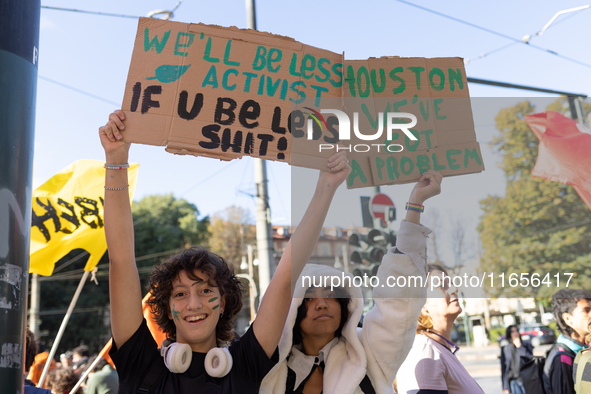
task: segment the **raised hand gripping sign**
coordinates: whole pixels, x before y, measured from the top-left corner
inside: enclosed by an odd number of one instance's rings
[[[458,171],[453,164],[446,167],[453,175],[484,170],[475,135],[465,73],[461,59],[387,58],[345,62],[343,55],[302,44],[290,38],[250,30],[140,18],[123,104],[126,120],[125,141],[164,146],[168,152],[230,160],[247,155],[309,168],[325,169],[326,159],[340,147],[350,151],[354,171],[348,183],[349,188],[406,182],[418,179],[427,167],[442,166],[452,145],[470,146],[469,161],[464,167],[465,151],[454,159],[461,164]],[[342,111],[349,116],[351,129],[347,136],[334,111]],[[418,121],[405,131],[403,113],[412,113]],[[391,152],[390,144],[402,147],[401,151]],[[382,121],[384,132],[379,135],[376,130]],[[398,170],[394,170],[393,160],[387,157],[396,157]],[[423,156],[430,158],[427,165]]]

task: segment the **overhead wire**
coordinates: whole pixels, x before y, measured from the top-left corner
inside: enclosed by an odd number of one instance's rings
[[[39,74],[38,78],[57,85],[62,87],[73,91],[104,102],[116,106],[118,109],[121,105],[121,104],[104,98],[99,96],[77,88],[71,86],[54,80],[40,75]]]
[[[465,60],[465,64],[468,64],[493,54],[501,51],[517,44],[518,44],[518,42],[514,42],[509,44],[508,44],[495,49],[472,58],[468,59]],[[579,13],[579,12],[584,11],[582,10],[578,12],[576,12],[565,17],[559,21],[554,23],[547,28],[548,29],[549,29],[575,16]]]
[[[525,42],[521,40],[493,30],[446,14],[403,0],[396,0],[396,1],[422,10],[454,21],[489,33],[527,46],[558,57],[565,60],[575,63],[591,69],[591,65],[583,62],[560,54],[555,51]]]
[[[141,17],[137,16],[118,14],[108,13],[102,12],[90,11],[75,9],[58,7],[44,6],[42,4],[41,8],[53,10],[73,12],[95,15],[114,17],[128,18],[133,19],[138,19]]]

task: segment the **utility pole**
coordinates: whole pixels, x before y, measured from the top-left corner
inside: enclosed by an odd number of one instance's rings
[[[274,252],[272,236],[271,216],[268,193],[268,184],[266,166],[266,162],[259,158],[254,158],[254,162],[255,178],[257,193],[256,237],[257,241],[257,254],[259,262],[258,270],[259,276],[259,285],[260,297],[264,294],[272,276],[275,270]],[[248,29],[257,30],[256,17],[255,0],[245,0],[246,4],[247,18]]]
[[[40,0],[1,0],[0,5],[0,125],[0,209],[0,292],[0,342],[1,346],[0,369],[0,394],[24,393],[25,336],[27,304],[31,218],[32,178],[35,113],[38,71],[40,11]]]

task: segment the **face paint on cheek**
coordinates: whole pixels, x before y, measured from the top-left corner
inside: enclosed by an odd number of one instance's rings
[[[173,303],[173,307],[171,312],[173,316],[173,319],[177,321],[180,321],[179,316],[180,312],[175,309],[175,305]]]
[[[211,303],[219,299],[217,298],[219,297],[214,297],[210,299],[209,298],[208,302]]]
[[[221,305],[218,304],[216,305],[213,307],[212,306],[212,310],[218,309],[217,308]]]

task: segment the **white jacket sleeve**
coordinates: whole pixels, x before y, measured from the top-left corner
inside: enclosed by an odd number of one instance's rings
[[[358,334],[367,356],[367,369],[368,375],[377,393],[391,393],[394,380],[397,372],[412,347],[417,325],[417,319],[426,300],[426,289],[425,285],[427,271],[426,252],[426,241],[431,231],[424,226],[402,221],[397,237],[396,247],[390,249],[383,259],[377,273],[379,284],[373,291],[374,307],[366,315],[363,324],[363,328],[358,330]]]

